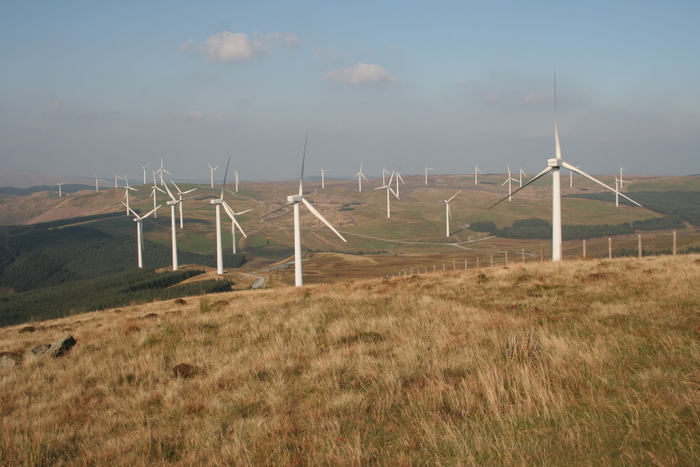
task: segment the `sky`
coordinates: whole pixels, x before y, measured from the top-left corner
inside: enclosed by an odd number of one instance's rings
[[[162,163],[175,180],[208,180],[209,164],[220,167],[215,176],[221,180],[228,157],[242,180],[284,180],[298,177],[307,131],[306,176],[319,176],[321,168],[333,170],[328,177],[353,177],[362,163],[366,177],[378,177],[382,168],[418,175],[427,166],[445,174],[473,173],[475,164],[485,173],[506,173],[506,166],[532,174],[541,171],[554,154],[554,82],[556,77],[559,129],[564,160],[592,174],[610,174],[622,167],[634,174],[687,175],[700,173],[700,5],[699,1],[597,0],[586,1],[429,1],[196,1],[1,0],[0,9],[0,169],[32,171],[64,177],[84,176],[108,179],[125,172],[134,181]]]

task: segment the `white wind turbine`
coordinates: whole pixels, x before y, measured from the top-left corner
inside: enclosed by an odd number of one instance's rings
[[[159,191],[165,195],[165,191],[158,187],[156,183],[155,172],[154,173],[154,180],[153,185],[151,189],[151,193],[149,197],[153,198],[154,209],[156,208],[157,200],[157,193],[155,192]],[[154,218],[157,218],[157,210],[154,215]]]
[[[513,181],[518,182],[518,180],[514,179],[511,174],[509,167],[507,167],[508,172],[508,176],[507,180],[500,186],[504,186],[507,182],[508,186],[508,190],[509,194],[508,197],[508,201],[511,201],[512,187],[512,183]]]
[[[558,119],[556,93],[556,77],[555,75],[554,92],[555,130],[555,151],[556,157],[548,160],[548,167],[541,172],[515,191],[514,194],[550,172],[552,172],[552,261],[561,261],[562,234],[561,207],[561,176],[560,169],[563,168],[575,172],[584,177],[608,189],[617,193],[617,191],[579,169],[562,160],[562,156],[558,128]],[[619,195],[624,197],[638,206],[642,207],[640,204],[620,193]],[[490,207],[489,210],[503,201],[509,197],[505,197]]]
[[[95,189],[97,193],[99,190],[99,181],[107,183],[107,181],[99,179],[98,178],[95,172],[93,172],[93,174],[95,178]]]
[[[394,175],[394,172],[392,172],[389,182],[385,185],[380,187],[375,188],[375,190],[382,189],[386,189],[387,207],[387,218],[390,218],[390,194],[393,194],[398,200],[399,198],[398,194],[391,188],[391,187]]]
[[[347,242],[343,236],[303,197],[303,189],[304,167],[306,149],[308,133],[305,138],[304,149],[299,186],[299,191],[298,195],[287,196],[287,203],[281,207],[265,214],[265,216],[282,209],[292,204],[294,205],[294,242],[295,286],[299,287],[303,285],[302,261],[301,254],[301,236],[300,213],[300,203],[303,203],[311,212],[337,235],[342,241]],[[361,174],[362,166],[359,173]]]
[[[58,187],[59,197],[62,197],[62,185],[66,183],[67,183],[67,181],[63,181],[65,182],[58,183]]]
[[[122,179],[122,180],[124,179],[120,176],[115,174],[115,188],[116,188],[120,187],[118,185],[118,179]]]
[[[171,180],[171,183],[174,185],[178,192],[179,196],[178,202],[179,206],[180,230],[184,228],[183,221],[183,204],[184,199],[190,199],[188,198],[183,198],[183,195],[188,194],[196,190],[198,188],[194,188],[183,192],[175,183],[175,182]]]
[[[147,182],[146,172],[146,168],[153,162],[151,160],[149,163],[142,167],[143,173],[143,184],[145,185]]]
[[[400,180],[402,184],[406,184],[398,171],[395,172],[396,178],[396,191],[395,193],[398,200],[400,192],[399,187],[399,182]]]
[[[321,169],[322,187],[322,189],[325,189],[325,172],[333,171],[333,169]]]
[[[476,165],[475,166],[474,173],[474,177],[475,185],[478,185],[478,174],[483,174],[483,172],[478,168],[478,164]]]
[[[138,216],[136,212],[127,207],[127,210],[131,212],[134,216],[134,221],[137,225],[137,263],[139,268],[143,268],[143,246],[144,242],[143,237],[143,220],[148,217],[151,213],[155,212],[161,206],[159,206],[153,210],[142,216]]]
[[[623,183],[628,183],[630,182],[624,181],[620,178],[619,180],[616,174],[614,174],[615,180],[615,206],[619,208],[619,195],[623,188]]]
[[[219,168],[219,166],[213,167],[211,165],[207,164],[210,170],[210,187],[213,188],[214,186],[214,171]]]
[[[573,186],[573,172],[571,171],[569,171],[569,187],[572,188]],[[576,166],[576,168],[580,168],[580,166]]]
[[[129,203],[129,190],[134,191],[138,191],[138,190],[134,188],[129,186],[128,181],[128,179],[126,173],[124,178],[125,184],[124,188],[125,190],[125,197],[126,203],[125,203],[127,210],[127,215],[128,213],[130,208]]]
[[[240,227],[240,226],[235,219],[235,217],[246,213],[251,211],[251,209],[247,210],[236,213],[226,211],[232,221],[231,229],[232,239],[232,250],[233,254],[237,253],[236,227],[238,227],[242,234],[247,238],[247,236],[244,232]]]
[[[386,175],[391,173],[384,168],[386,167],[382,168],[382,186],[386,185],[385,176]]]
[[[450,237],[450,228],[451,212],[449,203],[460,193],[464,190],[461,190],[457,192],[457,193],[447,200],[443,199],[441,200],[445,203],[446,209],[446,237]]]
[[[523,183],[523,177],[526,177],[527,175],[522,168],[520,169],[519,170],[519,186],[522,187]]]
[[[230,160],[230,156],[228,159],[222,186],[221,194],[219,198],[211,200],[210,203],[216,206],[216,226],[217,260],[217,274],[221,275],[224,273],[223,268],[223,255],[222,242],[221,219],[221,206],[223,205],[227,215],[231,218],[233,223],[237,226],[246,239],[247,237],[235,218],[235,214],[228,204],[224,200],[225,186]]]
[[[621,167],[619,169],[620,176],[619,177],[619,191],[622,191],[624,188],[624,183],[629,183],[628,181],[624,181],[623,178],[623,171],[626,172],[630,173],[629,172]]]
[[[362,190],[362,186],[361,182],[363,178],[366,180],[368,180],[367,179],[363,173],[362,171],[363,163],[362,161],[361,163],[359,172],[354,176],[357,177],[358,177],[359,191],[360,193]]]
[[[430,168],[426,166],[425,169],[425,184],[427,187],[428,183],[428,171],[432,171],[436,170],[434,168]]]
[[[181,200],[176,199],[166,184],[162,186],[164,186],[171,200],[170,200],[165,203],[171,207],[171,233],[172,255],[172,263],[173,271],[178,270],[177,243],[176,230],[176,213],[175,211],[176,205],[181,204]]]
[[[161,157],[160,163],[161,161],[160,167],[155,173],[159,174],[160,180],[160,184],[161,186],[165,185],[163,177],[164,172],[165,174],[172,175],[168,171],[164,169],[163,163],[163,159]]]

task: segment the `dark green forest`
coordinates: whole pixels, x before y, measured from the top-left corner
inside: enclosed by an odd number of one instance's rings
[[[0,308],[0,325],[8,325],[32,319],[45,319],[64,315],[71,310],[91,310],[128,304],[130,300],[146,300],[194,293],[189,289],[164,289],[186,279],[191,272],[183,272],[156,274],[155,269],[172,265],[171,247],[148,241],[144,242],[144,265],[154,277],[167,276],[171,278],[162,282],[142,275],[146,272],[136,268],[136,236],[112,236],[95,227],[83,225],[64,226],[71,221],[62,220],[55,222],[25,226],[0,227],[0,290],[3,296]],[[216,267],[216,256],[178,251],[179,263]],[[221,287],[230,290],[231,283],[227,281],[202,281],[197,284],[197,293],[220,291]],[[243,254],[224,254],[226,267],[239,267],[246,262]],[[144,280],[146,285],[134,285],[129,289],[113,288],[109,284],[120,282],[123,273],[137,284]],[[71,223],[84,222],[94,218],[73,219]],[[88,293],[93,287],[100,293]]]

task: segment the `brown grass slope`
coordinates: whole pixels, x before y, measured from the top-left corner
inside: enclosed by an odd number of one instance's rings
[[[79,342],[69,354],[57,359],[34,359],[0,372],[0,465],[676,465],[700,464],[700,346],[696,328],[700,323],[700,256],[684,256],[517,265],[499,268],[223,294],[188,299],[187,305],[170,302],[142,304],[37,324],[35,333],[12,327],[0,329],[0,351],[18,353],[70,331]]]

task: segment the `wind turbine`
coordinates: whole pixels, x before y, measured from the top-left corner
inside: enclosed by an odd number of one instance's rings
[[[232,221],[231,231],[232,237],[232,250],[233,254],[237,254],[237,250],[236,231],[235,233],[236,225],[240,229],[241,233],[247,238],[247,236],[241,228],[239,224],[235,221],[235,217],[246,213],[252,210],[251,209],[244,211],[236,213],[226,211]]]
[[[118,179],[124,179],[120,176],[115,174],[115,188],[118,188]]]
[[[59,197],[62,197],[62,185],[66,183],[67,183],[67,181],[63,181],[65,182],[58,183],[58,187]]]
[[[155,209],[157,202],[157,193],[155,192],[159,191],[164,194],[166,193],[162,189],[157,186],[155,176],[155,172],[154,174],[154,183],[151,190],[151,194],[149,197],[153,198],[154,208]],[[157,210],[154,215],[154,218],[157,218]]]
[[[216,226],[217,260],[217,274],[221,275],[224,273],[223,268],[222,232],[221,229],[221,206],[223,205],[227,215],[231,218],[233,223],[237,226],[243,235],[247,238],[245,233],[235,219],[235,214],[228,204],[224,200],[225,186],[230,160],[230,156],[228,159],[220,197],[219,198],[210,200],[210,203],[216,206]]]
[[[333,169],[321,169],[322,187],[322,189],[325,189],[325,172],[333,171]]]
[[[128,179],[126,173],[124,178],[125,182],[125,196],[127,211],[127,215],[130,208],[129,205],[129,190],[134,191],[138,191],[137,189],[130,187],[128,183]]]
[[[342,241],[347,242],[343,236],[303,197],[303,188],[304,166],[308,132],[305,139],[299,186],[299,191],[298,195],[287,196],[287,204],[264,215],[268,215],[282,209],[292,204],[294,205],[294,246],[295,252],[294,256],[295,272],[295,286],[299,287],[303,285],[302,261],[301,254],[301,236],[300,213],[300,203],[303,203],[311,212],[337,235]],[[362,165],[361,165],[359,174],[362,174]]]
[[[426,166],[425,169],[425,184],[427,187],[428,183],[428,171],[433,171],[436,169],[430,168]]]
[[[363,191],[362,190],[361,185],[362,187],[361,182],[363,178],[366,180],[368,180],[367,179],[363,173],[362,171],[363,163],[362,161],[361,163],[359,172],[354,176],[357,177],[358,177],[359,188],[359,192]]]
[[[184,229],[183,222],[183,203],[184,199],[189,199],[187,198],[183,199],[183,195],[190,193],[196,190],[198,188],[195,188],[188,190],[184,192],[180,190],[180,188],[176,185],[174,181],[171,180],[171,183],[174,185],[178,192],[179,196],[178,204],[179,204],[180,227],[180,229]]]
[[[451,212],[449,203],[460,193],[464,190],[461,190],[457,192],[457,193],[447,200],[443,199],[441,200],[445,203],[446,209],[446,237],[450,237],[450,229],[449,225],[451,218]]]
[[[382,184],[383,186],[386,185],[385,176],[386,174],[390,174],[391,173],[384,168],[386,167],[383,167],[382,172]]]
[[[511,174],[509,167],[507,167],[508,172],[508,176],[507,180],[500,186],[504,186],[507,182],[508,186],[508,193],[509,191],[508,201],[511,201],[512,187],[512,183],[513,181],[518,182],[518,180],[514,179]]]
[[[138,261],[137,263],[139,268],[143,268],[143,242],[144,244],[143,235],[143,220],[148,217],[151,213],[155,212],[161,206],[159,206],[146,214],[139,217],[137,213],[127,206],[127,210],[131,212],[134,216],[134,220],[137,224],[137,257]],[[126,204],[122,203],[123,204],[126,206]]]
[[[526,178],[527,175],[522,168],[520,169],[519,170],[519,186],[522,187],[523,183],[523,176],[525,176]]]
[[[620,174],[619,179],[619,191],[622,191],[624,187],[623,184],[625,183],[629,183],[628,181],[624,181],[623,178],[623,171],[629,173],[629,172],[621,167],[619,169]]]
[[[95,178],[95,189],[97,193],[99,190],[99,182],[101,181],[107,183],[107,181],[99,179],[98,178],[95,172],[93,172],[93,174]]]
[[[166,184],[162,186],[164,186],[171,200],[165,203],[171,207],[171,219],[172,257],[173,271],[178,270],[177,243],[176,232],[176,216],[175,209],[176,205],[180,204],[181,200],[176,199]]]
[[[395,174],[396,176],[396,194],[397,200],[399,197],[399,182],[400,180],[402,184],[406,184],[405,183],[403,179],[398,171],[397,170]]]
[[[213,188],[214,186],[214,171],[220,166],[212,167],[211,165],[207,164],[210,169],[210,187]]]
[[[561,175],[560,170],[562,167],[568,170],[575,172],[604,187],[607,189],[617,193],[632,202],[636,205],[641,207],[640,204],[617,191],[579,169],[562,160],[562,156],[558,128],[558,119],[556,93],[556,74],[555,77],[554,87],[555,133],[555,151],[556,157],[548,160],[548,167],[534,177],[513,193],[514,194],[550,172],[552,172],[552,261],[561,261],[562,234],[561,213]],[[489,208],[490,209],[499,204],[510,196],[500,200]]]
[[[143,184],[145,185],[147,182],[146,173],[146,169],[152,162],[151,160],[149,163],[142,167],[143,171]]]
[[[387,205],[387,218],[390,218],[390,194],[393,194],[398,200],[399,198],[398,194],[391,188],[391,187],[394,175],[394,172],[392,172],[389,182],[385,185],[380,187],[375,188],[375,190],[380,189],[386,189]]]
[[[573,186],[573,172],[570,171],[569,174],[569,187],[572,188]],[[576,166],[576,168],[580,168],[580,166]]]
[[[164,172],[165,173],[169,175],[172,175],[168,171],[164,169],[163,163],[163,159],[161,158],[160,170],[159,168],[155,173],[159,174],[160,178],[160,182],[161,186],[165,185],[163,177]]]
[[[475,166],[474,173],[474,177],[475,185],[478,185],[478,174],[483,174],[483,172],[478,168],[478,164],[476,165]]]

